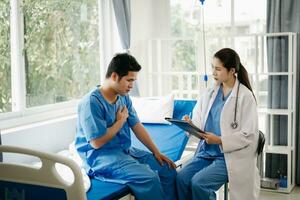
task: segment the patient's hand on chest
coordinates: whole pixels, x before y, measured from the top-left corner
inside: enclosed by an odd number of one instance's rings
[[[128,117],[129,116],[127,107],[125,106],[121,107],[120,106],[116,114],[116,120],[119,121],[119,120],[123,123],[125,123]]]

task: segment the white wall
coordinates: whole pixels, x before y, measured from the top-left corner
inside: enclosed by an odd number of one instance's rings
[[[76,131],[76,115],[72,115],[72,116],[51,120],[45,122],[41,122],[20,127],[1,131],[2,140],[2,144],[6,145],[10,145],[28,148],[42,151],[46,152],[50,152],[54,153],[64,149],[68,148],[68,146],[74,139]],[[20,156],[15,154],[3,154],[3,160],[9,162],[32,162],[34,159],[31,157]]]

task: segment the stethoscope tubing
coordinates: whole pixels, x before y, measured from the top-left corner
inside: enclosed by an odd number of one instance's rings
[[[231,124],[232,128],[235,129],[238,127],[238,124],[236,120],[237,108],[238,97],[239,93],[240,83],[238,83],[237,93],[236,98],[235,104],[234,115],[234,119],[232,123]]]
[[[231,122],[231,126],[234,130],[235,129],[238,127],[238,124],[236,120],[237,108],[238,99],[239,93],[240,83],[238,83],[237,92],[235,103],[234,115],[234,119],[232,123]],[[210,99],[212,97],[213,93],[211,93],[210,95]]]

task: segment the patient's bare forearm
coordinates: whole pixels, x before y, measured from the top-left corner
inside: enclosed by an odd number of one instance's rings
[[[153,142],[149,135],[147,131],[142,124],[139,123],[132,127],[132,129],[136,136],[153,154],[155,154],[159,153],[159,151],[156,146]]]

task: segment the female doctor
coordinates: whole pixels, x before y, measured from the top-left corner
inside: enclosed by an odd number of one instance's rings
[[[197,126],[204,130],[205,134],[199,133],[202,138],[199,142],[197,150],[192,161],[185,166],[182,170],[178,172],[177,181],[178,196],[180,200],[186,199],[203,200],[216,200],[216,192],[224,183],[229,182],[229,186],[230,190],[229,195],[231,200],[253,200],[258,199],[260,185],[259,184],[259,173],[256,164],[256,152],[258,137],[258,121],[256,101],[250,85],[247,72],[241,63],[238,54],[233,50],[228,48],[224,48],[215,53],[212,61],[213,77],[216,82],[215,87],[207,90],[197,102],[193,112],[192,122]],[[189,120],[188,115],[183,118]]]

